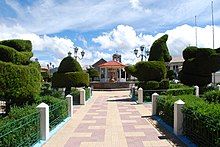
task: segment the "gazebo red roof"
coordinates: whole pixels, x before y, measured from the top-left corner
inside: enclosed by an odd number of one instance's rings
[[[110,61],[99,65],[99,67],[104,68],[104,67],[109,68],[120,68],[125,67],[125,65],[117,61]]]

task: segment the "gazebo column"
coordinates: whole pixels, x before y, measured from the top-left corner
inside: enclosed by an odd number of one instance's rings
[[[100,69],[99,75],[99,79],[101,83],[101,81],[102,69],[100,66],[99,71]]]
[[[105,68],[105,82],[107,82],[108,78],[107,68]]]
[[[124,72],[125,76],[125,83],[127,81],[126,78],[126,71]]]
[[[121,82],[121,67],[119,70],[119,82]]]

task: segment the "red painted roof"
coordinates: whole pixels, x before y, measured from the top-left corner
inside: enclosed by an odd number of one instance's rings
[[[116,68],[125,67],[125,65],[117,61],[110,61],[99,65],[99,67],[103,67],[112,68]]]

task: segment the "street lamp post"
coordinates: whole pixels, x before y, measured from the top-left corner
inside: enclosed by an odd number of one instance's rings
[[[148,55],[149,57],[149,50],[147,49],[146,51],[146,47],[143,45],[141,45],[140,48],[141,52],[139,56],[138,53],[138,49],[136,49],[138,48],[134,49],[134,54],[135,54],[137,58],[141,57],[141,61],[143,61],[144,57],[146,59]]]
[[[77,55],[78,51],[78,47],[74,47],[73,50],[74,48],[74,57],[76,61],[78,57],[80,60],[83,59],[84,55],[85,55],[85,51],[83,51],[85,50],[81,51],[81,58]],[[72,53],[70,52],[69,51],[68,56],[71,56]]]

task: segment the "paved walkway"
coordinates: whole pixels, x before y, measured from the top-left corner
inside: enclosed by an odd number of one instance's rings
[[[130,102],[128,99],[129,91],[115,91],[113,92],[93,92],[93,98],[87,102],[86,106],[76,106],[74,109],[74,115],[72,119],[51,138],[49,140],[44,146],[47,147],[59,147],[63,146],[68,147],[120,147],[141,147],[145,146],[148,147],[152,146],[165,147],[172,146],[168,140],[164,139],[160,139],[157,137],[161,135],[146,118],[142,118],[141,116],[149,116],[151,113],[151,109],[150,105],[146,106],[142,105],[137,105],[133,102]]]

